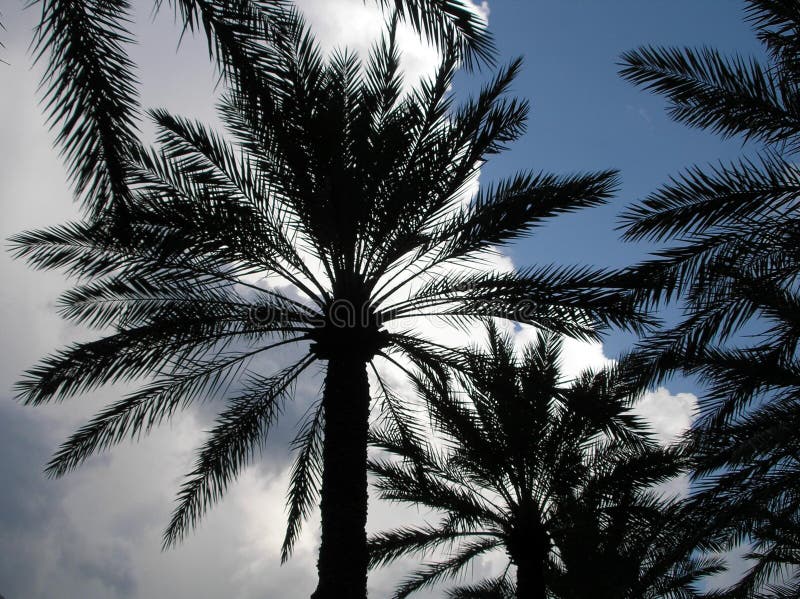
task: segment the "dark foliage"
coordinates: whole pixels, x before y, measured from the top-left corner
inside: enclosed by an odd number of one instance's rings
[[[523,133],[528,103],[507,97],[507,90],[520,67],[518,59],[500,71],[473,100],[456,109],[448,92],[458,61],[458,45],[449,46],[435,77],[403,95],[393,26],[363,67],[354,55],[338,52],[326,63],[301,19],[289,11],[282,15],[281,32],[265,44],[248,48],[253,57],[245,75],[232,77],[220,108],[228,137],[161,110],[149,112],[159,129],[158,149],[129,148],[123,165],[129,194],[124,228],[108,227],[89,219],[14,236],[14,253],[39,269],[59,269],[80,281],[58,301],[63,317],[102,330],[96,341],[76,343],[44,359],[18,384],[19,397],[29,405],[56,401],[115,382],[145,381],[142,387],[104,409],[62,445],[47,470],[58,477],[125,438],[139,436],[196,401],[220,402],[219,416],[183,486],[163,543],[177,543],[258,452],[302,373],[319,361],[328,364],[325,390],[292,444],[297,453],[289,496],[290,521],[283,556],[289,555],[302,521],[321,494],[323,528],[318,597],[363,596],[366,582],[366,429],[369,400],[366,368],[376,356],[398,365],[398,353],[435,376],[461,360],[459,353],[429,342],[401,325],[414,316],[438,317],[462,325],[490,316],[515,320],[580,337],[594,337],[605,324],[622,324],[638,330],[648,321],[632,305],[612,274],[590,269],[545,267],[500,274],[481,268],[484,253],[521,236],[547,218],[604,202],[616,184],[612,171],[568,176],[521,174],[484,190],[466,204],[461,196],[483,162]],[[255,369],[254,360],[273,349],[298,343],[301,358],[269,376]],[[395,431],[409,439],[415,435],[404,419],[405,405],[379,380],[380,399]],[[202,24],[203,14],[184,13]]]
[[[800,177],[796,164],[800,143],[800,4],[790,0],[750,0],[747,13],[767,53],[768,61],[724,56],[712,49],[692,50],[645,48],[623,55],[622,77],[668,98],[670,114],[679,122],[751,141],[760,148],[755,156],[708,168],[693,167],[626,212],[623,218],[626,238],[679,242],[636,270],[634,275],[649,282],[651,290],[640,299],[650,307],[680,296],[685,316],[676,326],[641,344],[656,378],[678,370],[698,376],[708,389],[690,444],[697,452],[697,477],[703,477],[698,503],[733,544],[750,541],[757,565],[731,592],[731,597],[796,596],[800,591],[797,536],[790,529],[798,517],[799,429],[792,424],[800,420],[798,352],[800,302],[798,249]],[[786,587],[770,586],[786,576]]]
[[[418,390],[425,403],[432,405],[432,423],[442,440],[411,447],[392,430],[374,433],[373,444],[390,454],[370,461],[382,499],[416,504],[443,513],[439,523],[406,527],[377,534],[370,542],[372,566],[385,564],[405,555],[428,556],[432,550],[441,550],[439,561],[429,561],[403,581],[394,595],[399,598],[458,574],[476,557],[495,549],[503,549],[516,569],[515,582],[507,575],[449,591],[449,598],[554,597],[562,598],[695,597],[694,583],[722,567],[717,560],[694,559],[690,553],[700,545],[677,502],[660,498],[650,487],[678,475],[688,464],[679,450],[659,449],[630,408],[643,390],[633,383],[636,364],[624,360],[617,366],[598,372],[587,371],[569,383],[559,376],[561,345],[556,334],[542,333],[525,350],[521,360],[514,354],[513,341],[489,325],[489,351],[472,350],[465,355],[468,375],[448,389],[422,382]]]
[[[46,60],[47,66],[42,81],[43,101],[50,125],[56,132],[56,144],[64,157],[76,194],[89,215],[97,219],[117,210],[124,220],[131,197],[126,184],[127,152],[135,147],[137,137],[138,97],[135,67],[127,57],[127,48],[133,41],[129,30],[131,9],[127,0],[33,0],[30,5],[42,8],[33,43],[35,61]],[[291,21],[291,5],[285,0],[167,0],[185,31],[202,31],[207,38],[209,52],[224,79],[252,85],[257,81],[262,46],[275,39]],[[381,0],[382,5],[395,10],[400,19],[406,21],[440,47],[454,44],[467,65],[492,64],[494,52],[492,39],[480,19],[460,2],[449,0]],[[164,0],[155,0],[155,8],[159,10]]]

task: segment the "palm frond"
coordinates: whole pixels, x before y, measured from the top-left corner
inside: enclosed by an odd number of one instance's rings
[[[0,13],[0,31],[5,32],[7,28],[3,25],[2,18],[2,13]],[[4,50],[5,49],[5,45],[1,39],[0,41],[0,50]],[[0,63],[2,63],[8,65],[9,63],[1,58],[0,59]]]
[[[669,112],[674,119],[692,126],[711,130],[726,137],[741,133],[746,139],[755,138],[770,143],[789,141],[800,132],[800,122],[782,94],[780,87],[773,74],[765,70],[758,61],[739,57],[727,58],[709,47],[698,50],[687,49],[643,47],[623,54],[620,73],[623,78],[666,97],[670,102]]]
[[[47,59],[47,67],[42,77],[43,101],[51,128],[57,131],[56,142],[64,158],[77,195],[87,212],[97,218],[110,209],[124,209],[131,199],[125,180],[125,161],[128,149],[136,143],[138,94],[134,66],[127,57],[126,48],[133,41],[128,30],[130,7],[127,0],[38,0],[31,5],[41,5],[42,15],[35,32],[33,50],[36,62]]]
[[[290,475],[290,484],[287,503],[289,510],[286,533],[281,550],[281,562],[286,563],[299,536],[303,522],[307,518],[319,496],[322,471],[322,454],[324,419],[324,412],[320,403],[313,406],[291,445],[292,449],[297,452]]]
[[[446,595],[447,599],[515,599],[516,595],[516,586],[509,578],[506,573],[502,575],[494,578],[484,580],[476,584],[452,588],[446,591]]]
[[[472,536],[479,536],[485,533],[468,531],[463,532],[452,526],[451,522],[446,519],[437,526],[427,525],[416,527],[405,527],[382,532],[370,537],[369,541],[370,555],[370,567],[376,567],[387,564],[403,556],[410,555],[416,555],[423,556],[443,546],[451,546]]]
[[[265,52],[265,46],[277,37],[295,34],[298,16],[285,0],[225,0],[221,1],[197,0],[168,0],[174,11],[176,19],[181,22],[184,31],[196,32],[202,29],[207,41],[209,55],[216,63],[221,75],[232,85],[239,85],[252,88],[258,87],[262,82],[264,62],[268,56]],[[160,8],[164,0],[156,0],[156,9]]]
[[[420,288],[408,299],[383,307],[382,318],[387,322],[412,315],[483,318],[497,317],[542,327],[578,338],[593,338],[597,333],[597,329],[605,325],[615,325],[640,330],[654,323],[649,316],[638,311],[625,288],[620,289],[613,273],[585,267],[562,267],[553,265],[528,269],[513,273],[489,273],[443,274]]]
[[[382,7],[391,7],[402,20],[411,24],[414,29],[423,33],[428,40],[440,47],[446,47],[453,39],[457,39],[461,57],[469,68],[482,64],[493,65],[496,51],[492,37],[485,24],[473,9],[469,8],[467,2],[460,0],[380,0]]]
[[[49,476],[59,477],[76,468],[90,456],[128,438],[135,438],[148,433],[151,429],[172,416],[180,409],[184,409],[199,397],[208,400],[229,387],[247,366],[248,361],[258,354],[298,340],[295,338],[274,343],[248,352],[239,352],[232,355],[218,354],[215,360],[180,363],[169,377],[157,380],[150,384],[103,409],[86,424],[77,430],[60,448],[47,465],[46,472]]]
[[[403,599],[412,593],[435,584],[445,578],[457,575],[471,560],[500,546],[502,541],[495,539],[489,538],[476,541],[465,543],[457,550],[453,556],[440,562],[426,564],[422,567],[407,577],[395,592],[392,599]]]
[[[756,161],[744,159],[736,163],[714,167],[707,173],[697,166],[671,180],[669,184],[622,214],[623,238],[629,240],[661,240],[678,237],[701,236],[710,229],[724,226],[730,229],[737,227],[748,228],[768,217],[782,218],[794,213],[800,188],[800,175],[793,165],[774,155],[763,155]]]
[[[195,467],[181,487],[178,497],[178,505],[163,536],[163,548],[173,546],[183,538],[189,529],[194,526],[207,508],[221,498],[230,483],[247,464],[256,450],[263,445],[269,428],[273,425],[281,410],[282,402],[287,397],[289,388],[299,375],[313,362],[313,358],[305,357],[297,363],[272,377],[252,377],[249,391],[239,397],[228,401],[229,407],[218,416],[215,427],[210,431],[208,440],[199,452]]]

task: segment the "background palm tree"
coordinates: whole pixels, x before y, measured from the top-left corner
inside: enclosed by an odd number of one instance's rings
[[[798,253],[800,174],[795,163],[800,141],[800,5],[790,0],[750,0],[747,12],[767,53],[769,61],[724,56],[712,49],[643,48],[623,55],[622,77],[665,96],[670,102],[669,112],[679,122],[760,143],[757,154],[733,164],[705,168],[693,167],[624,214],[625,238],[680,241],[637,269],[635,275],[650,279],[653,290],[643,298],[650,306],[681,296],[685,315],[676,326],[642,343],[643,350],[651,359],[656,378],[678,370],[699,376],[709,389],[701,404],[702,417],[695,423],[692,444],[697,453],[697,476],[718,475],[705,482],[697,501],[721,530],[728,531],[731,545],[747,539],[755,543],[758,563],[736,592],[757,594],[783,564],[798,577],[795,539],[778,533],[772,516],[779,513],[787,523],[798,519],[799,429],[791,424],[800,421],[798,354],[800,299],[797,285],[800,268]],[[748,326],[749,340],[738,333]]]
[[[552,596],[561,599],[578,599],[589,596],[608,599],[621,598],[650,598],[699,597],[706,596],[701,590],[708,577],[725,570],[722,558],[706,553],[718,549],[706,525],[697,527],[698,514],[682,499],[665,497],[650,489],[647,480],[638,480],[635,470],[639,465],[638,461],[624,459],[609,463],[595,463],[598,470],[609,470],[594,475],[579,497],[566,499],[563,505],[555,543],[559,548],[560,568],[553,571]],[[634,476],[619,473],[620,469],[634,469]]]
[[[398,598],[457,574],[473,559],[494,549],[504,549],[516,570],[515,583],[504,573],[495,579],[450,591],[449,597],[669,597],[675,589],[691,597],[691,583],[720,566],[715,562],[692,561],[688,555],[698,542],[681,531],[678,506],[647,491],[650,486],[676,476],[686,464],[677,451],[660,449],[649,437],[645,427],[629,409],[642,389],[633,384],[628,362],[596,373],[587,370],[567,386],[559,373],[561,342],[557,335],[541,332],[518,360],[512,339],[488,324],[489,352],[474,350],[467,357],[469,377],[461,381],[464,392],[423,382],[418,391],[432,409],[432,421],[443,440],[411,448],[393,431],[375,433],[373,443],[391,455],[370,461],[382,499],[418,504],[445,514],[439,523],[400,528],[375,535],[370,542],[372,566],[383,565],[403,555],[423,554],[438,548],[453,548],[447,557],[428,563],[405,579],[394,595]]]
[[[135,66],[127,57],[127,47],[134,42],[128,26],[131,20],[131,9],[128,0],[35,0],[29,6],[40,6],[42,14],[33,39],[34,61],[47,60],[47,67],[42,79],[43,101],[51,127],[57,130],[56,144],[62,152],[77,195],[90,215],[98,217],[111,208],[124,211],[131,200],[126,181],[127,152],[136,146],[139,106]],[[183,31],[202,31],[208,40],[208,49],[222,76],[228,80],[255,81],[259,47],[281,33],[291,4],[285,0],[168,0]],[[467,66],[482,62],[491,63],[494,51],[492,39],[477,15],[459,0],[380,0],[380,6],[394,9],[399,17],[440,47],[454,42]],[[154,10],[159,10],[164,1],[154,0]]]
[[[800,373],[793,348],[787,356],[779,347],[761,347],[727,350],[711,349],[688,370],[699,375],[709,388],[706,400],[717,409],[691,433],[691,449],[695,457],[698,488],[690,507],[705,516],[708,525],[729,548],[746,541],[751,546],[747,556],[756,563],[728,592],[730,597],[788,597],[800,594],[800,547],[797,522],[800,518],[800,436],[797,428],[800,423]],[[770,317],[775,335],[771,344],[778,345],[780,331],[797,333],[796,314],[789,320],[781,320],[776,310]],[[769,306],[767,289],[762,289],[763,304]],[[747,410],[736,411],[742,404]]]
[[[63,444],[47,471],[61,476],[99,450],[146,431],[194,401],[216,398],[225,405],[180,494],[178,507],[165,534],[165,545],[174,544],[221,495],[263,442],[299,376],[316,362],[326,363],[325,387],[294,442],[297,453],[289,495],[290,520],[283,555],[288,556],[302,520],[321,496],[322,530],[317,597],[364,597],[366,592],[366,453],[370,398],[367,374],[376,355],[414,374],[396,358],[398,353],[434,373],[458,362],[457,355],[402,326],[413,316],[441,317],[463,324],[489,316],[521,321],[575,336],[593,336],[600,325],[614,323],[637,327],[644,321],[606,272],[584,268],[541,267],[500,274],[476,267],[486,252],[523,235],[545,218],[603,202],[616,184],[613,172],[569,176],[523,173],[483,190],[466,205],[461,195],[483,161],[523,133],[528,104],[504,96],[521,64],[514,60],[471,101],[455,111],[448,91],[458,62],[457,45],[450,46],[435,77],[403,97],[393,27],[363,68],[352,54],[338,52],[326,63],[300,17],[286,13],[282,35],[259,49],[253,78],[234,80],[220,107],[234,144],[196,123],[155,110],[151,114],[160,130],[160,150],[131,149],[126,167],[131,194],[125,229],[112,229],[88,220],[18,235],[12,240],[17,254],[37,268],[58,268],[87,281],[65,294],[60,301],[61,314],[76,322],[113,330],[96,341],[75,344],[42,360],[19,386],[20,397],[29,405],[59,400],[111,382],[149,377],[151,382],[101,412]],[[247,366],[266,351],[297,343],[305,350],[300,359],[269,377]],[[397,397],[380,381],[383,404],[399,435],[412,442],[415,434]],[[262,282],[269,275],[289,287]]]

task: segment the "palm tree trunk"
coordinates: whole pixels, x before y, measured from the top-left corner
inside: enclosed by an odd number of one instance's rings
[[[544,577],[544,560],[525,558],[517,561],[517,574],[516,599],[546,599],[546,587]]]
[[[318,586],[311,599],[366,599],[368,557],[366,539],[367,501],[367,476],[366,469],[369,408],[369,387],[366,364],[362,359],[345,356],[329,358],[323,397],[323,409],[325,414],[321,503],[321,543],[318,560]]]

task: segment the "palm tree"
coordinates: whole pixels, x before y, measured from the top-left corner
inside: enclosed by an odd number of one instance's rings
[[[749,539],[758,548],[759,564],[743,580],[738,592],[757,593],[782,564],[799,574],[793,537],[777,535],[770,513],[796,519],[800,511],[796,481],[800,472],[797,427],[789,425],[800,420],[797,356],[800,259],[798,253],[800,174],[796,164],[800,135],[800,7],[792,0],[749,0],[747,12],[766,51],[768,61],[724,56],[714,50],[644,48],[623,55],[622,76],[668,98],[670,113],[677,121],[760,144],[756,156],[710,168],[692,167],[624,215],[625,238],[681,242],[635,270],[635,276],[651,280],[652,288],[643,298],[648,305],[681,296],[685,317],[674,327],[642,343],[656,378],[678,371],[698,376],[708,387],[700,419],[695,423],[692,444],[697,453],[697,479],[709,475],[696,502],[723,531],[728,531],[730,545]],[[748,337],[739,334],[747,326]]]
[[[75,344],[42,360],[19,385],[19,395],[27,404],[40,404],[87,392],[105,383],[149,377],[151,382],[102,411],[64,444],[47,468],[56,477],[73,469],[93,453],[148,430],[194,401],[217,398],[225,404],[179,496],[179,503],[164,537],[166,546],[175,543],[220,496],[261,445],[298,377],[316,363],[326,364],[324,390],[294,443],[297,453],[289,496],[290,521],[283,554],[287,558],[302,520],[320,495],[322,523],[317,599],[362,597],[366,594],[366,455],[370,395],[367,374],[377,356],[403,368],[397,353],[436,373],[458,357],[403,325],[412,317],[441,317],[467,326],[472,318],[490,316],[526,322],[574,336],[593,336],[599,325],[645,323],[605,272],[583,268],[544,267],[499,274],[479,268],[484,253],[519,237],[548,217],[604,202],[616,182],[613,172],[569,176],[523,173],[483,190],[466,205],[460,197],[484,160],[523,133],[528,104],[504,97],[521,64],[517,59],[499,73],[476,98],[455,111],[448,90],[458,63],[456,47],[450,47],[435,77],[404,97],[393,27],[363,68],[352,54],[338,52],[326,63],[301,19],[294,15],[277,41],[260,49],[258,78],[236,83],[221,101],[221,116],[236,144],[196,123],[157,110],[150,113],[160,129],[160,150],[131,150],[127,167],[132,194],[126,227],[114,229],[87,220],[18,235],[12,240],[17,254],[39,269],[59,268],[86,281],[61,297],[61,314],[75,322],[114,330],[96,341]],[[300,359],[269,377],[247,366],[265,352],[294,344],[305,350]],[[403,405],[382,382],[383,403],[399,430],[411,440],[415,432],[405,424]]]
[[[699,489],[692,501],[694,511],[704,514],[719,540],[730,548],[745,540],[750,546],[748,556],[756,562],[729,591],[729,597],[791,597],[800,594],[800,491],[796,482],[800,476],[800,437],[797,432],[800,425],[800,369],[795,357],[786,356],[780,346],[725,350],[711,349],[688,370],[702,377],[709,389],[707,400],[711,405],[710,415],[693,431],[690,440],[696,463],[695,477],[699,482]],[[781,322],[777,308],[771,315],[775,336],[771,343],[779,345],[781,331],[797,335],[796,315]],[[762,302],[769,306],[767,289],[762,289]]]
[[[98,218],[110,210],[122,210],[122,218],[131,199],[125,169],[128,151],[136,146],[139,106],[135,66],[127,56],[127,47],[135,42],[129,30],[131,11],[128,0],[34,0],[28,6],[41,6],[41,18],[33,39],[34,61],[47,60],[47,67],[42,79],[43,101],[50,125],[57,130],[56,143],[63,155],[78,198],[91,216]],[[256,77],[258,47],[280,34],[290,3],[285,0],[168,0],[183,31],[202,32],[208,39],[209,52],[224,79],[248,81]],[[494,52],[492,39],[477,15],[459,0],[380,0],[380,6],[394,9],[399,17],[442,48],[451,37],[455,41],[466,65],[491,63]],[[154,10],[159,10],[164,0],[154,0]]]
[[[382,499],[420,505],[445,514],[438,523],[404,527],[375,535],[370,542],[372,567],[385,564],[403,556],[449,548],[453,551],[439,561],[429,562],[405,579],[393,596],[398,599],[460,572],[473,559],[495,549],[504,549],[517,572],[513,582],[504,574],[476,585],[451,590],[449,597],[577,598],[582,597],[669,597],[677,588],[686,596],[692,596],[691,583],[719,566],[716,562],[690,560],[689,553],[698,543],[681,530],[678,506],[647,491],[649,486],[677,475],[685,465],[678,451],[658,448],[629,408],[642,390],[632,380],[628,362],[596,373],[587,371],[566,386],[559,371],[561,343],[557,334],[540,332],[535,342],[526,347],[521,361],[516,355],[513,340],[490,323],[488,330],[489,351],[473,350],[466,359],[469,378],[449,390],[420,378],[419,393],[432,408],[432,421],[442,440],[410,448],[395,431],[374,433],[374,445],[390,454],[370,461]]]
[[[567,499],[562,509],[556,542],[562,567],[553,572],[552,597],[560,599],[579,599],[588,596],[609,599],[623,598],[636,599],[643,598],[706,597],[700,590],[706,578],[724,570],[723,560],[707,553],[718,548],[707,526],[697,526],[698,514],[684,500],[665,498],[647,489],[647,484],[637,479],[636,473],[627,479],[615,470],[639,468],[639,461],[622,458],[608,468],[609,472],[593,478],[578,498]]]

